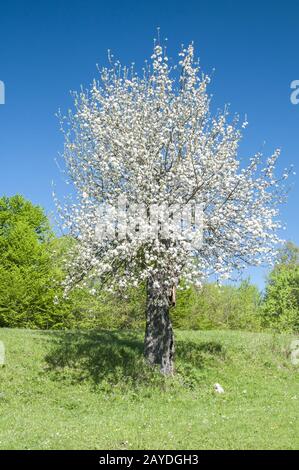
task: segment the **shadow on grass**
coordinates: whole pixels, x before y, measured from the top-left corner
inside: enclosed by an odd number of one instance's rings
[[[143,358],[143,339],[141,334],[136,333],[109,331],[93,331],[81,332],[51,332],[53,347],[46,357],[47,370],[53,371],[57,380],[69,379],[76,381],[91,380],[94,386],[104,382],[111,384],[117,384],[121,382],[128,382],[135,385],[150,382],[159,382],[164,379],[157,371],[146,364]],[[194,369],[202,369],[216,359],[224,359],[224,353],[222,345],[217,342],[208,342],[200,343],[178,340],[176,344],[176,360],[179,370],[183,371],[185,366]]]

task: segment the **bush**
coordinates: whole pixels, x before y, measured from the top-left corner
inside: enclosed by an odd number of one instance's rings
[[[299,331],[299,248],[289,242],[282,249],[277,263],[273,270],[269,276],[263,306],[263,327],[270,328],[282,332]]]
[[[189,329],[215,329],[219,328],[230,329],[235,329],[258,330],[260,327],[260,295],[256,286],[252,285],[247,281],[243,281],[240,286],[219,286],[213,283],[204,285],[200,291],[194,287],[178,292],[177,307],[172,311],[173,321],[174,325],[178,328]]]

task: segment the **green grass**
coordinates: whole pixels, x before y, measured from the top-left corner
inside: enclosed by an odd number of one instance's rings
[[[291,364],[289,353],[290,337],[230,331],[176,332],[177,346],[177,373],[175,378],[166,380],[156,371],[148,368],[142,360],[142,334],[98,331],[74,332],[59,332],[1,329],[0,336],[6,347],[6,365],[0,369],[0,449],[299,449],[299,401],[298,368]],[[226,389],[223,395],[216,394],[213,389],[214,382],[218,382]]]

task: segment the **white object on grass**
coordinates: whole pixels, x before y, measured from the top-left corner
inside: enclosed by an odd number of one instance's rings
[[[224,389],[223,388],[219,383],[215,383],[214,386],[214,388],[215,392],[220,393],[224,393]]]

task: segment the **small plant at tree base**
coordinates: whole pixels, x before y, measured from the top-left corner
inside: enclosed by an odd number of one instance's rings
[[[274,172],[279,150],[264,162],[261,153],[253,155],[248,166],[243,165],[238,157],[238,147],[243,128],[248,123],[239,124],[238,118],[230,119],[227,108],[213,117],[210,111],[210,98],[207,92],[209,77],[202,73],[198,61],[194,59],[194,48],[192,44],[180,51],[178,63],[171,66],[164,46],[155,41],[153,54],[140,75],[133,67],[123,67],[110,56],[110,67],[101,69],[99,80],[95,80],[90,89],[74,95],[75,111],[60,119],[65,137],[64,157],[68,175],[76,190],[76,198],[73,203],[58,205],[69,233],[77,239],[68,263],[68,276],[65,282],[66,293],[75,286],[89,286],[95,293],[98,286],[106,285],[111,290],[146,282],[147,288],[146,325],[144,352],[149,364],[158,364],[163,374],[172,374],[174,370],[174,340],[169,311],[174,301],[175,288],[183,278],[185,286],[191,283],[199,284],[212,273],[225,280],[235,271],[248,265],[271,261],[273,257],[273,246],[280,242],[275,232],[279,226],[277,204],[282,201],[283,193]],[[121,198],[126,201],[126,207],[145,207],[142,217],[137,213],[124,237],[119,235],[117,219],[104,229],[115,236],[98,236],[104,207],[117,208]],[[196,224],[193,212],[190,230],[184,231],[172,222],[189,207],[201,207],[201,224]],[[149,229],[154,207],[166,207],[170,216],[158,232],[150,235]],[[195,243],[200,234],[201,244]],[[289,175],[285,172],[281,180]]]

